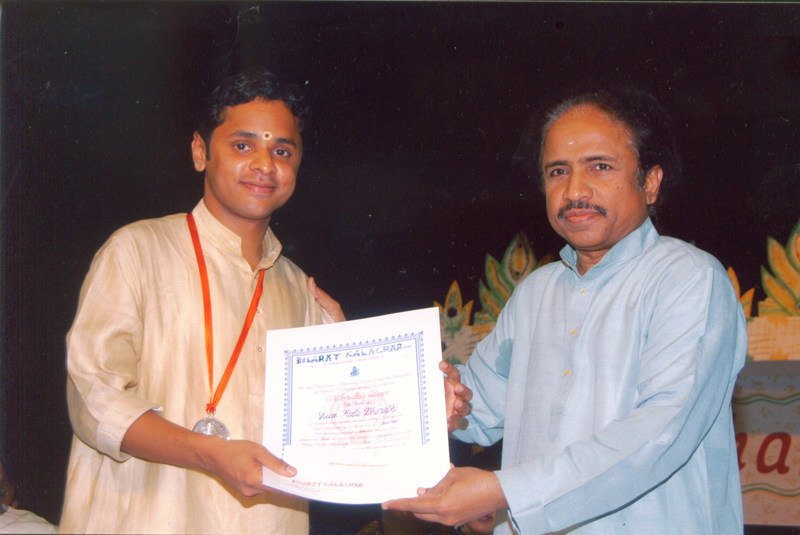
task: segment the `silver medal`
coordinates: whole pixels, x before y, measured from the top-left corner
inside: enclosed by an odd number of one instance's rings
[[[191,431],[206,435],[217,436],[230,441],[230,433],[226,426],[219,420],[212,415],[209,415],[196,423]]]

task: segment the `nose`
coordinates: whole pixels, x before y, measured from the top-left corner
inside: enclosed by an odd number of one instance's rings
[[[275,169],[274,161],[271,152],[268,150],[260,150],[253,152],[250,168],[263,174],[271,174]]]
[[[573,171],[566,182],[566,186],[564,190],[563,199],[569,201],[578,201],[582,199],[587,199],[592,197],[593,191],[587,177],[580,171]]]

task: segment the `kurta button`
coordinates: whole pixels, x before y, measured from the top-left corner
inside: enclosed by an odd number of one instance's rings
[[[566,376],[570,375],[571,371],[569,370],[565,370],[564,375]]]
[[[570,334],[573,335],[575,334],[575,330],[573,328],[571,331],[570,329]]]
[[[262,346],[258,346],[257,350],[259,351],[257,352],[262,352],[263,350]]]

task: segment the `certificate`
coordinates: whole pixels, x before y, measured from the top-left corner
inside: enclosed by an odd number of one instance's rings
[[[437,367],[442,358],[438,308],[419,310],[333,324],[267,331],[266,378],[263,443],[269,451],[297,468],[295,478],[285,478],[265,469],[263,479],[265,485],[310,499],[351,504],[379,503],[389,499],[416,496],[416,488],[433,486],[449,471],[449,453],[442,372]]]

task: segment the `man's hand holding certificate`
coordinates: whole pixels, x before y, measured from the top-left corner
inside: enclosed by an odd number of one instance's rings
[[[438,308],[426,309],[340,323],[267,332],[267,345],[264,446],[298,470],[295,478],[285,478],[264,469],[264,485],[311,499],[347,503],[376,503],[395,498],[415,496],[418,488],[435,486],[449,470],[449,456],[443,375],[439,368],[441,353]],[[450,387],[448,395],[449,412],[464,412],[452,404],[464,403],[454,399]]]

